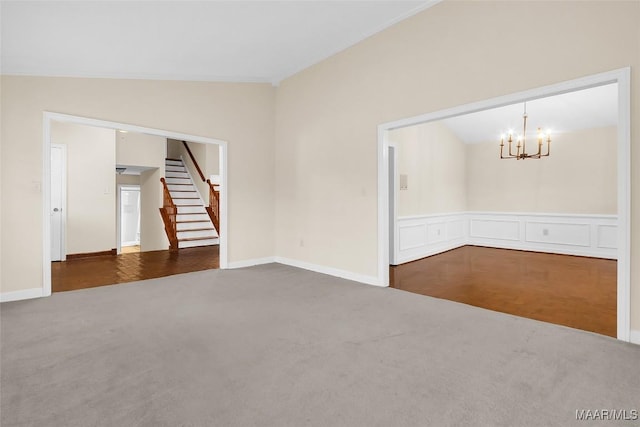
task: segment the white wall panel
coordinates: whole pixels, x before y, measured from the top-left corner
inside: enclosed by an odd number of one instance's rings
[[[400,225],[399,228],[399,234],[400,250],[403,251],[421,247],[427,244],[427,226],[423,223],[414,224]]]
[[[597,225],[597,246],[600,248],[604,248],[617,249],[617,227],[612,225]]]
[[[470,236],[478,238],[496,239],[503,240],[520,240],[520,221],[510,219],[512,218],[499,219],[470,218]]]
[[[462,213],[405,217],[398,218],[397,228],[399,241],[395,259],[400,264],[433,255],[465,245],[472,245],[511,249],[616,259],[617,255],[617,217],[613,215],[591,215],[467,212]]]
[[[467,220],[464,212],[451,214],[399,217],[396,225],[399,238],[399,244],[395,254],[396,263],[400,264],[422,258],[466,245],[467,235]]]
[[[535,243],[546,243],[588,247],[590,244],[590,224],[555,223],[549,222],[525,221],[525,241]]]

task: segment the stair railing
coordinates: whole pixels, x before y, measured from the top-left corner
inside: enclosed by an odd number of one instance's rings
[[[165,179],[163,176],[160,180],[163,186],[163,206],[160,211],[164,224],[166,233],[170,243],[170,251],[178,251],[177,224],[177,208],[172,198]]]
[[[189,147],[186,141],[182,141],[183,144],[197,171],[202,181],[205,182],[205,177],[202,171],[197,162],[195,157]]]
[[[219,192],[208,178],[206,181],[209,187],[209,205],[206,209],[218,234],[220,233],[220,228],[219,224],[220,220],[220,197]]]
[[[209,187],[209,205],[205,208],[218,234],[220,233],[220,208],[219,193],[209,179],[206,179],[195,157],[189,147],[186,141],[182,141],[184,146],[202,181],[207,183]]]

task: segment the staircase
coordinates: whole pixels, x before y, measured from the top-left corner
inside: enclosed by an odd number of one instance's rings
[[[165,183],[176,209],[175,222],[175,227],[178,249],[201,246],[219,245],[219,236],[205,207],[206,205],[200,197],[182,161],[178,159],[165,159]],[[169,235],[170,242],[173,239]]]

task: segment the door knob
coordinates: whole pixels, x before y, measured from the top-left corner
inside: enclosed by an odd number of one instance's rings
[[[58,208],[54,208],[53,210],[54,212],[58,212],[60,210]]]

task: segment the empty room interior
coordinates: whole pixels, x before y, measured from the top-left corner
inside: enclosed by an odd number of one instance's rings
[[[0,1],[0,425],[4,426],[335,426],[457,426],[560,426],[640,423],[640,153],[640,1],[240,1],[39,2]]]
[[[617,85],[609,84],[393,130],[389,134],[389,140],[395,151],[393,180],[397,194],[390,198],[395,205],[396,218],[390,226],[397,230],[389,286],[422,294],[448,299],[494,310],[564,325],[616,337],[617,243]],[[541,157],[517,158],[518,144],[524,144],[527,152]]]

